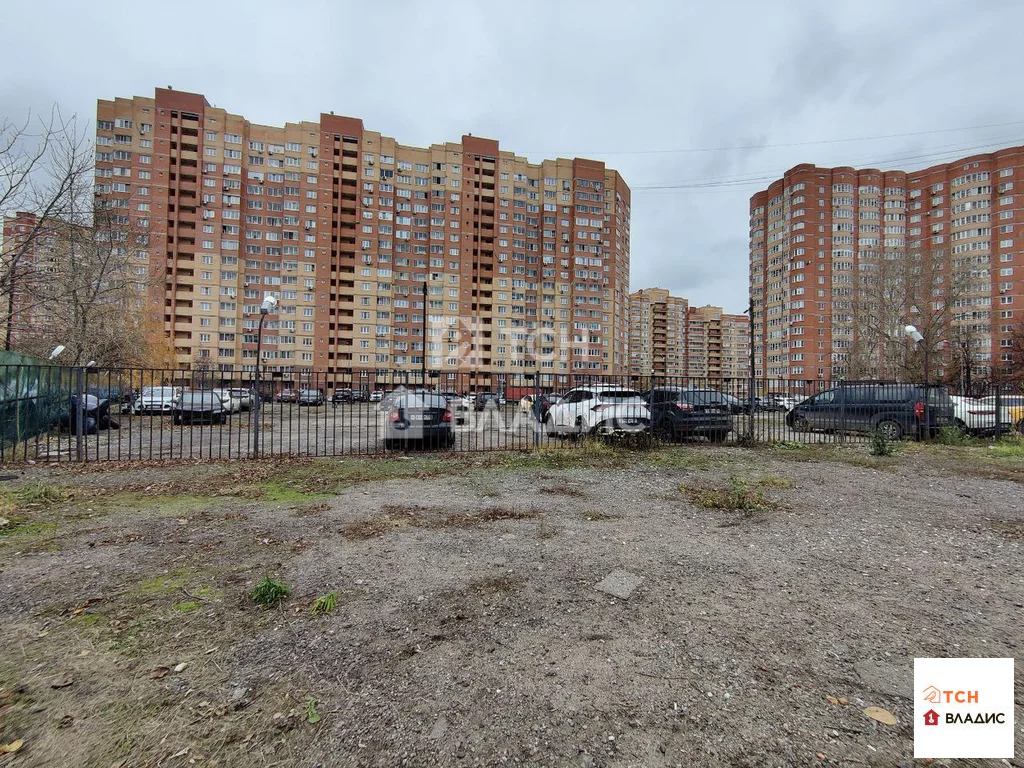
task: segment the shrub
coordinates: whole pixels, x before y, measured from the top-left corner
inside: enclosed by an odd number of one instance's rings
[[[251,594],[252,600],[258,604],[267,608],[275,607],[285,598],[290,594],[290,589],[282,582],[275,580],[268,576],[264,576],[264,578],[256,585]]]
[[[895,453],[895,449],[893,445],[880,430],[876,430],[871,433],[870,442],[870,454],[874,456],[890,456]]]
[[[337,591],[332,591],[317,598],[314,602],[312,608],[312,614],[315,616],[323,616],[333,611],[336,605],[338,595]]]

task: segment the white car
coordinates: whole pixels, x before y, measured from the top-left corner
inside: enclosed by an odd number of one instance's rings
[[[1014,395],[1001,395],[1000,400],[1001,411],[1000,418],[1001,425],[1000,430],[1002,434],[1009,434],[1015,429],[1015,421],[1021,420],[1020,414],[1024,414],[1024,396]],[[996,396],[988,396],[975,401],[990,411],[993,423],[991,432],[994,432],[996,401]],[[953,397],[954,403],[958,397]],[[959,398],[969,400],[971,398]]]
[[[253,390],[240,388],[233,388],[228,391],[233,399],[238,400],[240,410],[245,411],[251,410],[254,404],[255,394]]]
[[[181,389],[173,387],[143,387],[140,393],[134,400],[128,410],[129,413],[142,414],[170,414],[181,400]]]
[[[551,406],[545,418],[547,436],[558,436],[592,434],[606,435],[615,433],[644,431],[650,428],[650,412],[640,393],[635,390],[612,385],[592,385],[573,389],[558,403]]]
[[[212,392],[221,399],[225,409],[229,414],[237,413],[241,411],[242,407],[241,400],[233,394],[233,390],[225,389],[213,389]]]
[[[457,425],[465,424],[469,418],[472,406],[469,400],[455,392],[447,391],[439,393],[447,400],[449,409],[452,413]]]

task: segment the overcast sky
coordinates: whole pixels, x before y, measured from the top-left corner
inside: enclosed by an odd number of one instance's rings
[[[64,0],[7,1],[0,26],[0,118],[23,118],[29,110],[48,111],[53,102],[93,123],[96,98],[153,94],[155,85],[203,93],[211,103],[264,124],[317,118],[322,111],[361,117],[367,127],[412,145],[458,139],[465,133],[498,138],[502,147],[530,157],[586,156],[618,169],[632,189],[631,289],[659,285],[698,304],[713,303],[738,313],[747,306],[748,198],[798,162],[912,169],[997,147],[1024,143],[1024,106],[1021,98],[1024,3],[1001,1],[720,2],[656,0],[427,1],[263,0],[160,3]]]

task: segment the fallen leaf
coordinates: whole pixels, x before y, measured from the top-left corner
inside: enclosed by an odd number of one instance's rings
[[[18,752],[24,744],[23,739],[19,739],[5,745],[0,745],[0,754],[12,754]]]
[[[848,704],[848,699],[845,697],[839,697],[838,702],[840,705],[845,706]]]
[[[150,679],[158,679],[162,678],[166,676],[170,670],[169,667],[163,666],[159,666],[151,671],[149,675]]]
[[[897,725],[897,719],[892,713],[885,709],[878,707],[868,707],[863,710],[863,714],[868,717],[881,723],[888,725]]]
[[[829,703],[834,704],[838,704],[839,700],[835,697],[834,697],[830,695],[825,697],[827,698],[826,699]]]
[[[63,678],[59,679],[51,683],[50,687],[53,689],[61,689],[69,687],[73,685],[74,679],[70,676]]]
[[[824,761],[826,757],[824,753],[820,752],[816,754],[817,760]]]

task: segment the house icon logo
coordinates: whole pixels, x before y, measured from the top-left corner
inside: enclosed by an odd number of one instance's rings
[[[933,708],[923,714],[925,725],[932,726],[938,725],[939,719],[939,715]]]
[[[928,702],[934,704],[941,703],[941,692],[936,686],[931,685],[923,690],[923,699]]]

